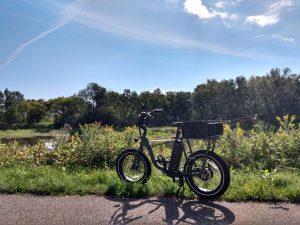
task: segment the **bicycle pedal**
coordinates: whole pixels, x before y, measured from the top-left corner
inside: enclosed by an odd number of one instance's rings
[[[157,157],[157,159],[159,163],[163,163],[163,165],[166,161],[164,157],[160,155]]]
[[[178,177],[173,177],[173,182],[178,181],[180,181],[180,178]]]
[[[173,177],[173,182],[177,182],[176,181],[180,183],[183,183],[184,181],[183,177]]]

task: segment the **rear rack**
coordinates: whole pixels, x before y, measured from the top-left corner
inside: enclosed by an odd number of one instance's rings
[[[185,139],[212,139],[217,138],[223,135],[224,130],[223,129],[223,122],[219,121],[216,121],[210,120],[208,121],[184,121],[176,124],[177,126],[182,128],[182,138]]]

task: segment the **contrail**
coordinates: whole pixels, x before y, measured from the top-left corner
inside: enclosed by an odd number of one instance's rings
[[[16,60],[21,53],[23,51],[29,46],[35,42],[43,38],[62,27],[68,23],[72,20],[74,15],[73,8],[77,6],[77,4],[82,3],[80,2],[84,2],[87,0],[76,0],[71,4],[64,9],[61,13],[61,19],[56,22],[51,28],[39,34],[39,35],[23,44],[16,49],[6,60],[1,66],[0,64],[0,71],[4,69],[7,66]],[[57,6],[61,7],[63,6],[58,4]]]
[[[28,41],[17,48],[6,60],[0,67],[0,71],[17,59],[17,58],[22,51],[28,47],[28,46],[41,39],[53,32],[60,28],[66,24],[71,20],[69,19],[65,19],[59,22],[49,29],[43,32],[34,38],[29,41]]]
[[[76,0],[61,11],[61,16],[59,20],[49,29],[39,34],[39,35],[23,44],[18,47],[6,60],[1,66],[0,64],[0,71],[4,69],[7,66],[16,60],[21,53],[23,51],[29,46],[35,42],[45,37],[55,31],[59,29],[71,21],[72,21],[77,12],[76,10],[78,6],[82,3],[86,2],[88,0]],[[59,4],[55,4],[58,5],[56,6],[63,7],[63,6]],[[50,0],[49,3],[54,4]]]

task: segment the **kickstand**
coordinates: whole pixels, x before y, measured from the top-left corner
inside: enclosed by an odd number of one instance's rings
[[[183,195],[184,191],[184,179],[182,175],[181,178],[180,176],[178,181],[179,183],[179,187],[177,191],[176,192],[176,197],[178,200],[180,191],[182,188],[181,195]]]

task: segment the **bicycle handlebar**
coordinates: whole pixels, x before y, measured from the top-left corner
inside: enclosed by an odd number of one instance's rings
[[[140,136],[142,136],[141,129],[143,129],[143,135],[145,136],[147,132],[147,127],[149,122],[152,117],[153,119],[152,114],[154,113],[161,112],[165,111],[162,109],[155,109],[149,112],[147,111],[144,111],[140,112],[139,116],[139,120],[138,124],[139,132]]]
[[[165,111],[162,109],[154,109],[151,113],[161,112]]]

